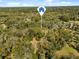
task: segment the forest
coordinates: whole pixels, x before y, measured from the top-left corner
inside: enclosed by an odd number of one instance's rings
[[[60,6],[62,7],[58,6],[60,7],[46,7],[47,10],[46,11],[42,18],[43,18],[43,22],[42,24],[43,28],[41,30],[41,18],[37,10],[37,7],[0,7],[0,59],[79,59],[79,6]]]

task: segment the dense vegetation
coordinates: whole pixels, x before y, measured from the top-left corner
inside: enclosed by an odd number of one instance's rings
[[[36,7],[32,8],[31,7],[25,8],[26,7],[18,8],[0,8],[0,59],[79,59],[79,7],[77,6],[78,7],[74,6],[76,7],[47,7],[46,13],[44,14],[43,19],[43,27],[41,30],[40,26],[41,22],[40,24],[40,17],[37,11]]]

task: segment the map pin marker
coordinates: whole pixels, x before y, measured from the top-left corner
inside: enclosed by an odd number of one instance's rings
[[[44,23],[42,23],[43,21],[42,17],[46,10],[47,9],[43,6],[41,6],[37,8],[38,11],[41,17],[41,30],[43,26],[42,24]]]
[[[43,16],[44,12],[45,14],[46,8],[43,6],[41,6],[37,8],[38,11],[41,16]]]

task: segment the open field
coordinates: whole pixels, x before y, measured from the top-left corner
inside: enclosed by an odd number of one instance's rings
[[[0,59],[79,59],[79,8],[78,6],[74,6],[72,7],[47,7],[47,9],[43,17],[43,27],[41,30],[40,25],[41,25],[40,20],[40,16],[37,11],[37,8],[35,7],[22,7],[0,8]]]

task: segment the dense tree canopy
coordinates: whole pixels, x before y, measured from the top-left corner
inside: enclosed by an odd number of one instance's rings
[[[40,25],[41,25],[40,21],[40,17],[36,9],[37,8],[28,8],[30,7],[26,8],[1,8],[0,11],[0,59],[79,59],[79,7],[75,7],[77,6],[73,7],[47,7],[47,10],[43,17],[43,27],[41,30]]]

